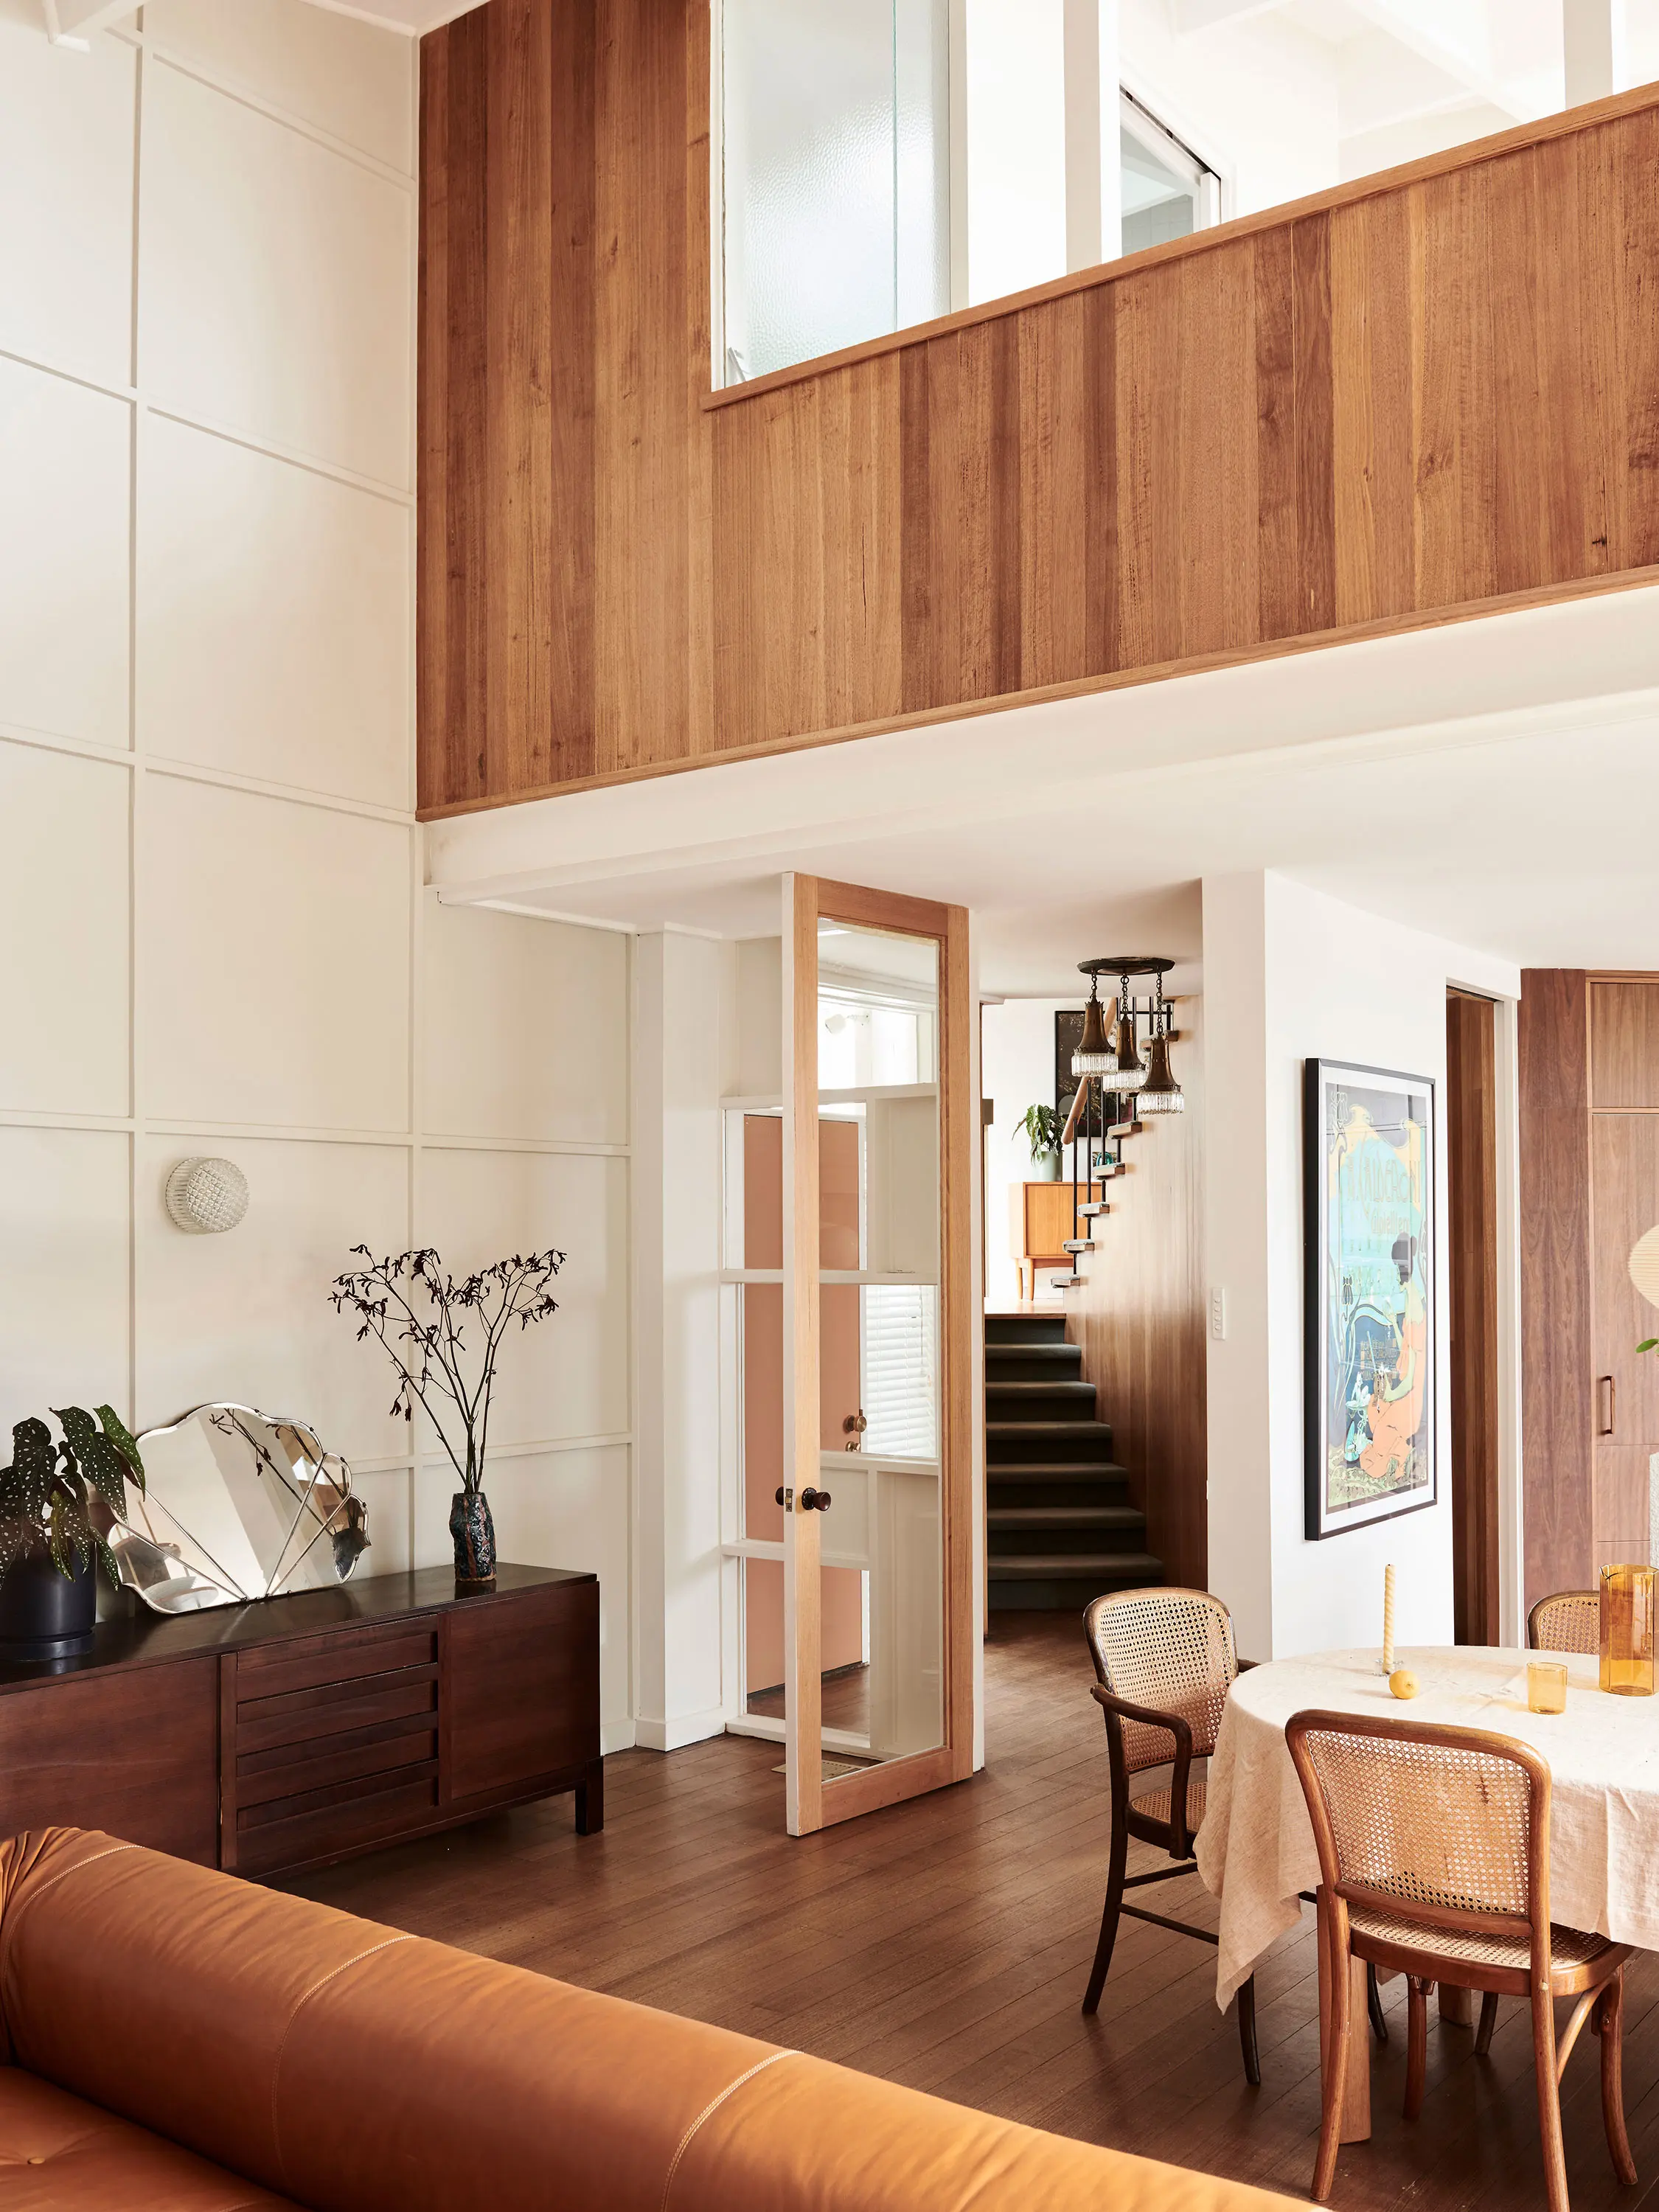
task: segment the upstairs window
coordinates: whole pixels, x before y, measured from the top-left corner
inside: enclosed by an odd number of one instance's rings
[[[1220,220],[1220,182],[1215,174],[1131,95],[1124,92],[1120,100],[1121,192],[1121,252],[1127,255],[1213,225]]]

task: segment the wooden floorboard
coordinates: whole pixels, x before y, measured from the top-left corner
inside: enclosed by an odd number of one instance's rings
[[[568,1797],[380,1854],[286,1885],[374,1919],[571,1981],[753,2033],[1036,2125],[1305,2196],[1319,2112],[1316,1978],[1310,1916],[1279,1942],[1257,1973],[1261,2088],[1244,2084],[1234,2019],[1215,2009],[1213,1949],[1143,1923],[1125,1922],[1098,2017],[1079,2013],[1098,1923],[1109,1831],[1104,1745],[1079,1630],[1068,1616],[1000,1615],[987,1654],[988,1770],[970,1782],[803,1840],[787,1838],[775,1745],[721,1737],[668,1755],[631,1751],[607,1759],[605,1832],[576,1838]],[[1543,2204],[1528,2027],[1521,2005],[1505,2002],[1489,2059],[1474,2058],[1472,2031],[1431,2021],[1427,2100],[1418,2124],[1401,2121],[1406,2032],[1403,1983],[1385,1990],[1391,2041],[1373,2056],[1373,2140],[1343,2150],[1334,2200],[1339,2212],[1498,2212]],[[1659,1960],[1640,1956],[1628,1972],[1625,2097],[1641,2184],[1627,2191],[1614,2182],[1601,2127],[1596,2045],[1585,2036],[1564,2083],[1564,2119],[1573,2212],[1659,2203]],[[1154,1908],[1213,1929],[1217,1907],[1194,1876],[1160,1887]]]

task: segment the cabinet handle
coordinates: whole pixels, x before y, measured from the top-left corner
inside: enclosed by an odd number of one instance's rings
[[[1599,1406],[1597,1434],[1602,1437],[1610,1437],[1614,1433],[1615,1418],[1615,1380],[1612,1375],[1606,1375],[1598,1379]]]

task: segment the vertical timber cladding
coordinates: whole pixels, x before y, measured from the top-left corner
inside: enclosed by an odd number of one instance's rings
[[[1615,583],[1659,564],[1659,91],[1626,94],[869,345],[710,398],[708,0],[495,0],[422,40],[420,796],[423,813],[473,807],[1065,687],[1084,689]]]
[[[708,388],[708,7],[671,0],[491,0],[421,40],[418,581],[419,790],[422,810],[483,805],[693,755],[707,723],[706,483],[699,464],[709,444],[700,403]]]

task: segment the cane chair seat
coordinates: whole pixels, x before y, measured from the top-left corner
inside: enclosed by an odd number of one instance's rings
[[[1524,1974],[1530,1969],[1530,1937],[1470,1929],[1455,1930],[1425,1925],[1361,1906],[1350,1906],[1350,1927],[1352,1936],[1407,1948],[1455,1964],[1511,1970]],[[1609,1937],[1552,1924],[1551,1960],[1554,1969],[1570,1969],[1590,1965],[1615,1948]]]
[[[1129,1808],[1131,1814],[1167,1828],[1172,1819],[1172,1788],[1167,1785],[1144,1796],[1132,1800]],[[1203,1818],[1206,1802],[1206,1784],[1200,1779],[1189,1779],[1186,1795],[1186,1817],[1189,1836],[1195,1837]]]
[[[1530,1609],[1528,1620],[1528,1644],[1532,1649],[1597,1656],[1600,1649],[1601,1604],[1599,1590],[1565,1590],[1542,1597]]]

